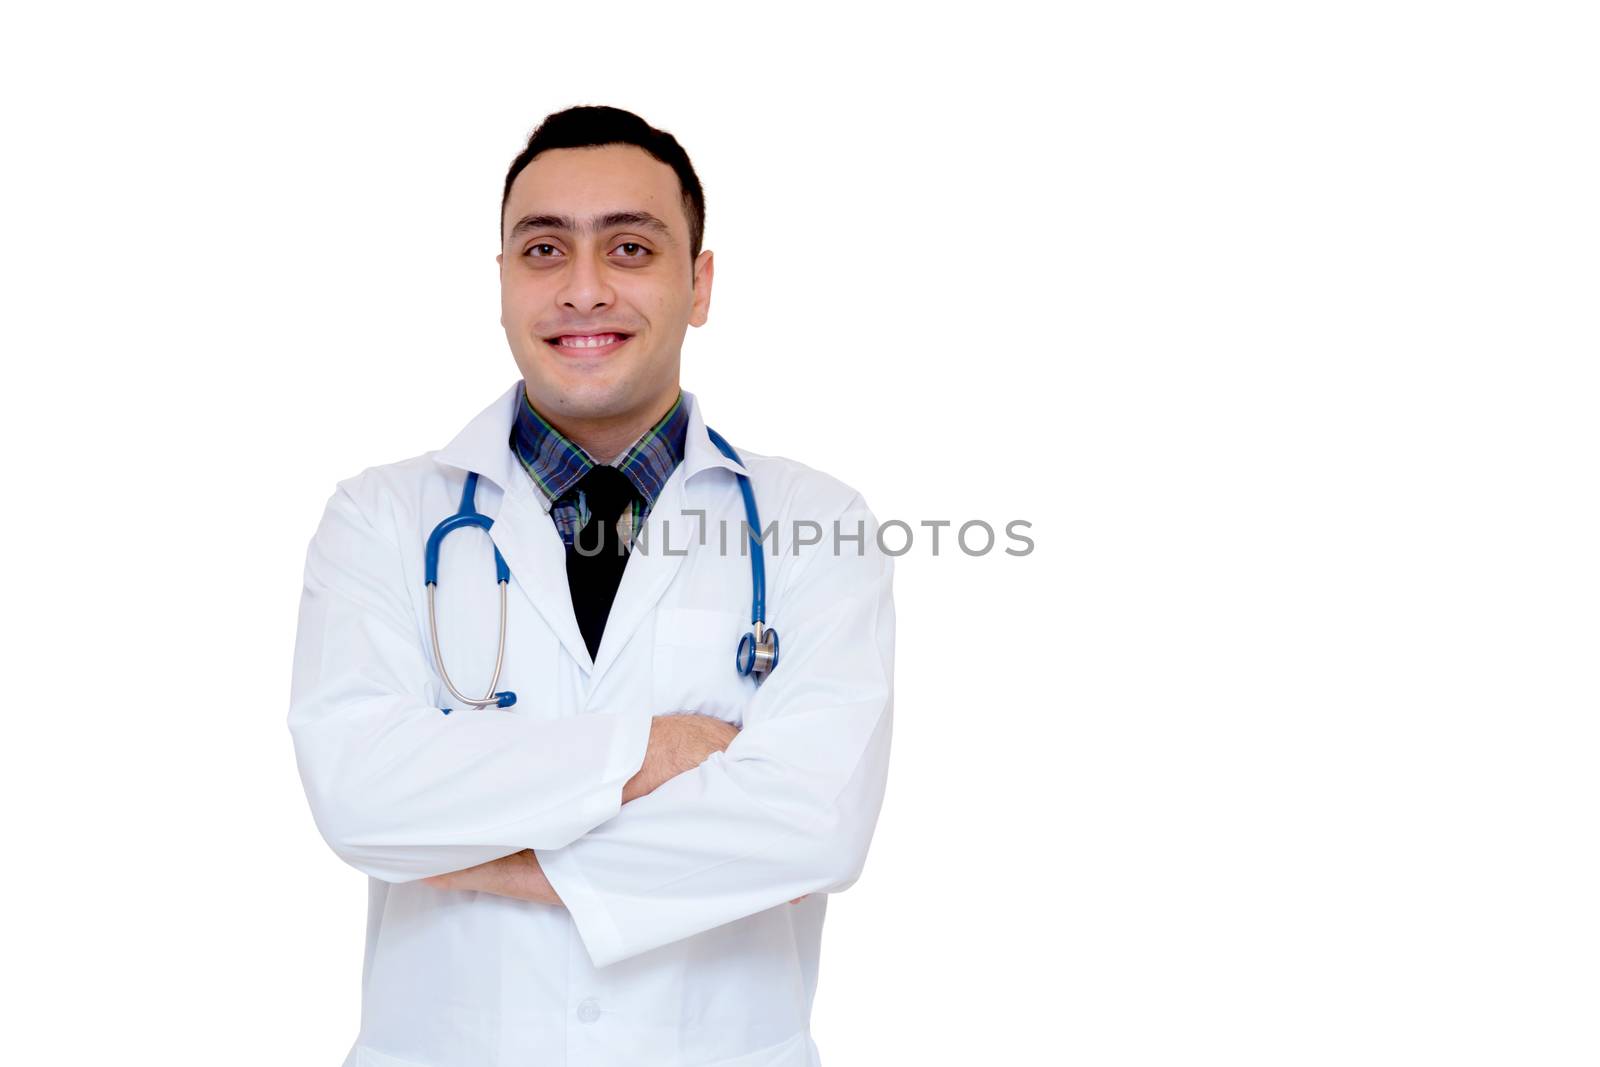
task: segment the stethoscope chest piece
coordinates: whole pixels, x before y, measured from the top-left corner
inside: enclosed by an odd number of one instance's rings
[[[736,653],[736,668],[741,676],[756,675],[763,676],[777,667],[779,655],[779,641],[777,631],[757,623],[754,631],[745,633],[741,638]]]

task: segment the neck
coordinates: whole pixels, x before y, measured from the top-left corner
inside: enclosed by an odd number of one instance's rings
[[[540,415],[567,439],[580,446],[598,463],[608,463],[665,416],[679,396],[679,387],[675,384],[665,398],[658,398],[648,405],[628,412],[591,418],[576,417],[558,413],[540,411]]]

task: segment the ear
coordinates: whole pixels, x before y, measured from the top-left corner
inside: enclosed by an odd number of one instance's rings
[[[501,302],[502,306],[500,318],[500,323],[503,328],[506,326],[506,312],[504,304],[504,284],[503,253],[496,255],[495,259],[497,264],[499,279],[497,283],[501,289]]]
[[[708,320],[714,270],[713,253],[709,250],[703,250],[697,258],[693,268],[693,300],[688,324],[699,327]]]

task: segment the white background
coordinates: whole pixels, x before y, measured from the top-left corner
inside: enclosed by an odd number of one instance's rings
[[[6,538],[5,944],[8,1063],[337,1064],[356,1033],[366,883],[316,836],[285,727],[293,630],[306,542],[337,479],[439,446],[516,377],[498,320],[495,229],[504,170],[540,117],[575,102],[622,105],[679,136],[703,177],[717,273],[711,321],[686,341],[684,382],[732,442],[825,469],[861,490],[882,519],[1032,521],[1035,553],[968,558],[922,539],[899,563],[896,734],[889,792],[864,878],[831,902],[813,1028],[827,1064],[1594,1064],[1600,1055],[1596,499],[1597,39],[1583,4],[1393,3],[978,5],[958,15],[871,7],[507,6],[502,7],[57,5],[10,16],[3,36]]]

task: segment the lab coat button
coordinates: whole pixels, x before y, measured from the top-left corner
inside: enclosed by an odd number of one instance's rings
[[[593,998],[587,998],[580,1003],[577,1010],[577,1016],[580,1021],[586,1023],[592,1023],[600,1017],[601,1011],[597,1001]]]

